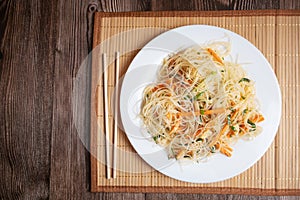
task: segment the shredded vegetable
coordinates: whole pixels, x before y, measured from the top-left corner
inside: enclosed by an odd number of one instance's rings
[[[211,155],[219,152],[229,157],[232,156],[233,150],[232,146],[239,138],[252,138],[261,132],[262,128],[257,124],[265,119],[260,111],[255,94],[254,82],[247,75],[245,71],[240,64],[222,59],[230,54],[230,42],[216,41],[204,45],[192,47],[170,56],[164,60],[158,74],[157,82],[146,87],[143,94],[143,100],[141,112],[141,117],[146,128],[156,143],[166,147],[170,158],[182,159],[186,158],[198,161],[204,160]]]

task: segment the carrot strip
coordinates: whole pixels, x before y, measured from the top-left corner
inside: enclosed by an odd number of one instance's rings
[[[224,108],[220,108],[212,110],[207,110],[203,113],[206,115],[213,114],[222,113],[226,111],[226,109]]]
[[[219,149],[220,148],[220,144],[218,142],[214,145],[216,149]]]
[[[194,138],[198,137],[203,131],[204,130],[198,130],[194,136]]]
[[[235,134],[234,131],[230,131],[227,135],[228,138],[232,137],[231,136]]]
[[[185,154],[185,150],[181,150],[176,156],[177,161],[178,160],[181,159],[184,155]]]
[[[175,125],[173,125],[171,129],[169,134],[173,134],[174,133],[178,130],[180,123],[180,121],[177,121]]]
[[[229,146],[230,149],[229,149],[226,147],[221,147],[220,150],[220,152],[228,157],[231,157],[232,154],[231,153],[230,148],[232,150]]]
[[[230,146],[226,145],[225,144],[224,148],[230,151],[234,151],[233,150]]]
[[[258,115],[257,115],[249,120],[251,120],[251,121],[255,123],[259,122],[264,121],[264,117],[260,114]]]
[[[166,87],[163,85],[165,84],[159,84],[153,88],[152,91],[153,92],[157,91],[158,89]]]
[[[213,57],[216,61],[223,65],[224,65],[223,61],[222,60],[215,52],[216,51],[211,50],[213,49],[207,48],[207,50]]]
[[[238,111],[236,110],[231,117],[232,120],[235,119],[238,113]]]
[[[229,125],[227,123],[222,129],[220,132],[219,136],[223,135],[225,133],[229,127]]]

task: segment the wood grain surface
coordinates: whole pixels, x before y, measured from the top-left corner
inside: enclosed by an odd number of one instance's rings
[[[73,84],[72,80],[76,75],[81,63],[91,50],[92,45],[93,13],[97,11],[111,12],[130,11],[175,10],[227,10],[272,9],[300,9],[300,0],[294,0],[240,0],[193,0],[189,1],[181,0],[176,1],[166,0],[100,0],[53,0],[49,1],[31,0],[0,0],[0,7],[0,164],[0,199],[126,199],[250,199],[299,199],[299,197],[287,197],[228,195],[179,194],[109,193],[90,193],[90,156],[78,136],[72,117],[72,109],[71,100]],[[88,101],[89,97],[84,97]]]

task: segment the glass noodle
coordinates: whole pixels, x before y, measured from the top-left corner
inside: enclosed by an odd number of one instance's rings
[[[197,161],[204,160],[212,154],[219,152],[229,157],[232,155],[233,151],[232,145],[240,138],[251,139],[261,132],[261,128],[258,123],[265,120],[259,110],[258,104],[255,95],[254,81],[250,80],[245,71],[240,64],[224,60],[224,58],[230,54],[230,42],[218,41],[214,41],[205,45],[192,47],[170,56],[164,60],[158,74],[157,82],[146,87],[143,94],[143,99],[141,115],[144,125],[156,143],[166,147],[170,158],[182,159],[185,158]]]

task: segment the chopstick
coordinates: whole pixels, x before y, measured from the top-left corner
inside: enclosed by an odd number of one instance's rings
[[[113,178],[116,178],[116,176],[117,170],[116,172],[117,164],[117,151],[118,133],[118,92],[119,92],[118,88],[119,70],[119,52],[116,52],[115,55],[115,91],[114,108],[114,129],[113,146]]]
[[[106,166],[106,175],[107,179],[110,179],[111,177],[110,152],[110,145],[109,147],[110,139],[109,135],[110,133],[109,123],[108,106],[108,85],[107,80],[108,82],[108,77],[107,73],[108,69],[106,69],[107,64],[106,59],[106,55],[104,52],[102,55],[103,79],[103,83],[104,97],[104,114],[105,133],[105,140]]]
[[[106,55],[104,52],[102,55],[103,77],[104,102],[104,114],[105,136],[105,153],[106,159],[105,157],[106,163],[106,178],[108,179],[112,178],[116,178],[117,170],[116,172],[117,164],[117,156],[118,124],[118,92],[119,66],[119,52],[115,52],[115,88],[114,109],[114,117],[113,138],[113,153],[112,174],[111,176],[111,172],[110,143],[110,134],[109,119],[108,98],[108,71],[106,68],[107,64]]]

